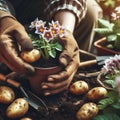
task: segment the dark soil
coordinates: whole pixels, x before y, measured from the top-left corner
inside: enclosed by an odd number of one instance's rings
[[[39,96],[46,104],[48,108],[49,114],[47,115],[44,113],[45,114],[41,114],[41,112],[37,112],[36,110],[31,107],[30,107],[28,112],[27,113],[24,117],[29,117],[33,119],[31,120],[76,120],[76,113],[82,105],[86,102],[88,102],[87,98],[84,96],[87,94],[81,95],[74,95],[69,92],[69,89],[65,91],[56,95],[46,97],[42,96]],[[99,71],[100,69],[100,67],[96,65],[93,65],[86,68],[82,68],[78,69],[77,73],[76,74],[73,79],[72,83],[71,84],[76,81],[80,80],[84,80],[85,81],[89,84],[90,88],[93,88],[95,86],[99,86],[99,85],[96,80],[96,77],[98,76],[92,76],[88,78],[84,77],[87,73],[94,73]],[[11,120],[7,118],[5,114],[6,108],[9,106],[7,105],[0,104],[0,120]],[[19,97],[23,97],[21,93],[18,89],[11,86],[9,86],[13,88],[16,94],[16,98]],[[81,60],[82,61],[87,60],[92,58],[85,55],[86,56],[81,57],[85,59]],[[22,85],[25,87],[29,85],[28,81]],[[19,119],[17,118],[16,120],[20,120],[20,117]]]

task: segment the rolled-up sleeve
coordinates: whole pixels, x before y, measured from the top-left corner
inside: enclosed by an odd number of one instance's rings
[[[76,17],[78,24],[81,20],[82,19],[83,19],[86,13],[87,9],[86,4],[86,0],[45,0],[45,5],[46,5],[45,9],[45,13],[46,13],[48,18],[51,19],[54,17],[55,13],[61,10],[67,10],[72,12]]]
[[[4,0],[0,0],[0,10],[3,11],[10,13],[10,11],[7,5],[7,2]]]

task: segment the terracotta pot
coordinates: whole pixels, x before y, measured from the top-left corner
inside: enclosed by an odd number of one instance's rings
[[[97,77],[97,81],[100,85],[108,90],[115,90],[113,88],[109,86],[104,82],[105,78],[103,74],[101,73],[99,73]]]
[[[32,91],[37,94],[39,95],[42,94],[42,89],[41,91],[40,85],[44,80],[45,82],[48,76],[49,75],[57,73],[61,71],[62,69],[63,68],[59,66],[55,66],[55,67],[44,68],[36,67],[35,68],[36,71],[34,76],[30,77],[29,80],[31,87]]]
[[[120,52],[118,51],[112,50],[105,47],[105,46],[107,43],[107,41],[105,37],[102,38],[94,42],[94,46],[95,46],[97,51],[97,55],[101,56],[104,55],[111,55],[120,54]]]

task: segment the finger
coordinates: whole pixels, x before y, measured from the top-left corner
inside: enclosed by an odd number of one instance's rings
[[[27,50],[32,50],[33,49],[33,45],[31,40],[26,31],[25,32],[25,28],[21,26],[21,30],[17,29],[15,30],[15,34],[14,34],[17,41],[21,46],[22,50],[26,51]]]
[[[59,61],[61,65],[66,66],[67,66],[67,64],[71,61],[72,57],[72,54],[66,50],[63,50],[59,57]]]
[[[61,82],[55,83],[44,83],[43,82],[42,87],[44,94],[45,95],[52,95],[63,91],[68,89],[69,86],[74,74],[73,74],[66,80]]]
[[[59,60],[60,64],[65,65],[63,66],[67,66],[71,60],[72,61],[75,57],[76,55],[78,58],[75,58],[79,60],[80,57],[79,56],[79,50],[76,46],[76,50],[75,48],[73,52],[72,50],[74,49],[71,50],[67,49],[69,50],[65,49],[64,49],[60,55]]]
[[[30,65],[26,63],[19,57],[17,52],[14,48],[14,45],[10,42],[8,43],[10,44],[3,42],[5,43],[1,42],[0,44],[0,48],[1,56],[3,61],[12,71],[19,72],[26,74],[33,74],[34,72],[34,68]],[[7,41],[11,41],[10,40],[11,39],[5,38],[8,39]]]
[[[16,72],[24,74],[29,76],[34,74],[35,70],[32,66],[26,63],[18,57],[13,56],[9,56],[9,54],[8,57],[4,56],[3,55],[4,62],[11,70]],[[10,58],[12,60],[9,60]],[[9,57],[9,59],[7,58]]]
[[[59,73],[53,75],[49,75],[48,77],[48,81],[50,82],[54,82],[52,81],[56,82],[63,81],[69,77],[70,76],[77,71],[78,66],[77,62],[76,65],[72,60],[67,67],[64,69],[66,70],[64,70]]]

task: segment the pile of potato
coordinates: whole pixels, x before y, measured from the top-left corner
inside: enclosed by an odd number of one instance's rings
[[[89,102],[83,104],[82,107],[80,107],[76,114],[76,119],[79,120],[90,120],[98,114],[99,110],[99,109],[96,103],[100,100],[106,97],[107,93],[107,90],[103,87],[95,87],[91,89],[90,88],[87,82],[86,82],[82,80],[79,80],[75,82],[70,85],[70,89],[69,89],[72,94],[77,95],[85,95]]]
[[[107,91],[104,87],[95,87],[91,89],[90,88],[87,82],[86,82],[82,80],[78,80],[70,85],[69,91],[73,94],[78,96],[79,95],[85,95],[87,98],[89,102],[84,103],[79,109],[76,114],[76,119],[79,120],[90,120],[99,113],[99,109],[96,103],[100,100],[106,97]],[[8,105],[8,106],[6,110],[6,116],[11,119],[21,118],[21,120],[33,120],[29,118],[22,118],[27,112],[29,108],[29,105],[27,101],[23,98],[16,98],[15,95],[14,90],[7,86],[0,86],[0,103]]]
[[[8,106],[6,110],[6,116],[11,119],[19,118],[25,115],[27,112],[29,108],[29,104],[28,103],[25,99],[21,98],[17,98],[16,100],[15,95],[15,94],[13,90],[14,89],[9,88],[11,87],[5,86],[0,86],[0,103],[8,105]],[[25,120],[30,120],[31,119],[27,119]],[[26,119],[22,119],[24,120]]]

